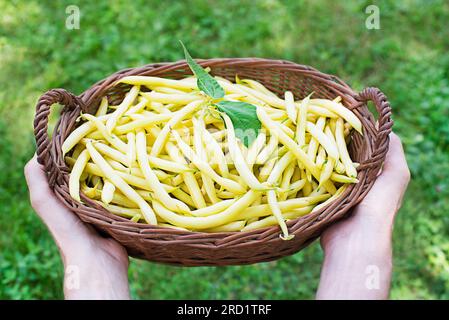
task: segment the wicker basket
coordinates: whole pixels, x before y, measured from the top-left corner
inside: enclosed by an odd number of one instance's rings
[[[34,124],[38,160],[45,168],[50,186],[62,203],[76,213],[81,220],[94,226],[101,232],[114,238],[125,247],[130,255],[156,262],[186,266],[223,265],[241,265],[273,260],[292,254],[305,247],[317,238],[326,227],[348,214],[351,208],[361,201],[373,185],[388,149],[389,135],[393,123],[391,119],[391,108],[384,94],[376,88],[366,88],[360,93],[356,93],[346,84],[335,76],[324,74],[310,67],[286,61],[251,58],[221,59],[197,60],[202,66],[211,68],[211,73],[233,80],[236,73],[240,77],[258,80],[271,90],[281,96],[287,90],[292,91],[296,99],[303,98],[314,90],[314,96],[332,99],[340,95],[345,106],[353,111],[362,122],[364,135],[353,132],[349,149],[353,160],[359,162],[358,175],[359,183],[350,186],[340,198],[321,209],[300,218],[287,222],[290,233],[295,235],[294,240],[286,241],[279,239],[279,227],[275,226],[246,232],[208,233],[184,231],[132,222],[109,212],[81,194],[84,204],[78,203],[70,197],[68,188],[69,170],[62,156],[61,145],[65,139],[77,125],[76,119],[81,111],[94,113],[102,97],[107,95],[110,103],[119,103],[130,88],[126,85],[113,86],[115,82],[125,76],[134,75],[157,76],[178,79],[192,74],[185,61],[153,64],[138,68],[122,70],[97,83],[79,96],[75,96],[63,89],[53,89],[44,94],[37,103]],[[64,106],[52,138],[48,137],[47,131],[50,108],[55,102]],[[373,101],[378,113],[377,123],[367,107],[368,100]]]

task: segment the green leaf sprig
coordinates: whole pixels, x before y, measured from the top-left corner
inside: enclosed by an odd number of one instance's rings
[[[261,123],[257,116],[256,107],[253,105],[245,102],[237,101],[231,101],[223,100],[215,104],[218,109],[223,112],[227,114],[231,120],[234,126],[236,137],[240,139],[244,144],[247,148],[256,139],[259,132],[261,128]]]
[[[232,121],[234,128],[236,137],[240,139],[245,146],[249,147],[256,138],[261,128],[261,123],[257,116],[256,106],[245,102],[237,101],[229,101],[221,99],[225,96],[224,90],[214,77],[213,77],[207,72],[201,66],[195,62],[182,42],[180,42],[184,50],[185,58],[191,70],[197,78],[197,85],[200,90],[213,99],[213,103],[219,111],[226,113]]]
[[[193,60],[191,56],[182,42],[181,43],[182,47],[183,47],[186,60],[190,68],[194,74],[197,78],[197,85],[199,89],[209,96],[214,99],[218,99],[223,98],[225,94],[224,90],[216,80],[211,76],[198,64]]]

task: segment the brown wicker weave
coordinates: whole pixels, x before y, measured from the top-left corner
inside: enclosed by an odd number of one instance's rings
[[[335,76],[324,74],[310,67],[286,61],[251,58],[197,60],[204,67],[210,67],[212,74],[233,80],[236,74],[243,78],[256,79],[281,96],[287,90],[293,91],[296,99],[301,99],[314,90],[314,96],[332,99],[339,95],[343,98],[344,105],[353,111],[362,122],[364,135],[353,133],[349,148],[353,160],[359,162],[358,175],[359,183],[350,186],[340,198],[321,209],[305,216],[288,222],[289,232],[295,235],[294,240],[286,241],[279,239],[280,228],[276,226],[245,232],[207,233],[184,231],[132,222],[126,219],[110,213],[82,194],[83,205],[70,198],[68,187],[69,170],[62,156],[61,145],[66,138],[77,125],[75,120],[81,112],[94,112],[98,106],[101,98],[106,95],[111,103],[119,103],[130,88],[126,85],[113,86],[115,82],[122,77],[132,75],[157,76],[178,79],[192,74],[185,61],[152,64],[137,68],[122,70],[97,83],[79,96],[75,96],[63,89],[53,89],[44,94],[37,103],[34,124],[38,161],[45,167],[50,185],[61,202],[77,214],[81,220],[94,226],[100,231],[114,238],[125,247],[130,255],[156,262],[188,266],[217,265],[241,265],[273,260],[295,253],[315,240],[327,226],[342,218],[367,194],[374,182],[387,152],[392,123],[390,106],[385,95],[376,88],[367,88],[357,94],[346,84]],[[49,109],[55,102],[64,106],[51,140],[47,135]],[[378,113],[377,124],[366,106],[369,100],[373,101]]]

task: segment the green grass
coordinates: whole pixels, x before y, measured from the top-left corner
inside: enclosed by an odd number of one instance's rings
[[[311,65],[325,72],[337,75],[359,90],[366,86],[378,86],[387,94],[394,110],[395,130],[403,139],[413,179],[395,225],[394,240],[395,255],[392,294],[393,299],[420,298],[449,299],[449,128],[447,121],[449,114],[449,28],[449,6],[445,0],[380,1],[381,30],[365,29],[365,8],[373,1],[239,1],[168,1],[77,1],[81,11],[81,30],[65,29],[66,7],[74,1],[13,1],[0,1],[0,291],[0,298],[14,299],[29,298],[62,298],[62,266],[56,247],[47,231],[31,209],[23,176],[23,166],[34,150],[32,124],[35,104],[40,94],[53,87],[62,87],[78,94],[100,79],[119,69],[153,62],[183,59],[178,39],[183,40],[194,57],[241,57],[250,56],[280,58]],[[242,267],[198,268],[176,268],[133,260],[129,270],[133,298],[267,298],[279,299],[314,298],[323,255],[317,243],[296,255],[274,262]]]

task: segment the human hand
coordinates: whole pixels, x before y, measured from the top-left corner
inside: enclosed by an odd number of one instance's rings
[[[27,164],[24,171],[30,194],[31,205],[50,231],[60,251],[65,268],[64,287],[65,299],[129,299],[128,272],[129,261],[127,252],[120,244],[111,238],[105,238],[101,236],[91,227],[85,224],[72,212],[61,203],[49,187],[45,172],[34,156]]]
[[[392,246],[391,242],[394,219],[401,205],[403,197],[410,179],[410,173],[406,161],[401,142],[398,136],[393,133],[390,136],[390,144],[383,168],[372,188],[363,200],[355,207],[351,216],[329,227],[321,236],[321,244],[324,251],[324,260],[319,287],[317,294],[317,299],[388,299],[392,267]]]

